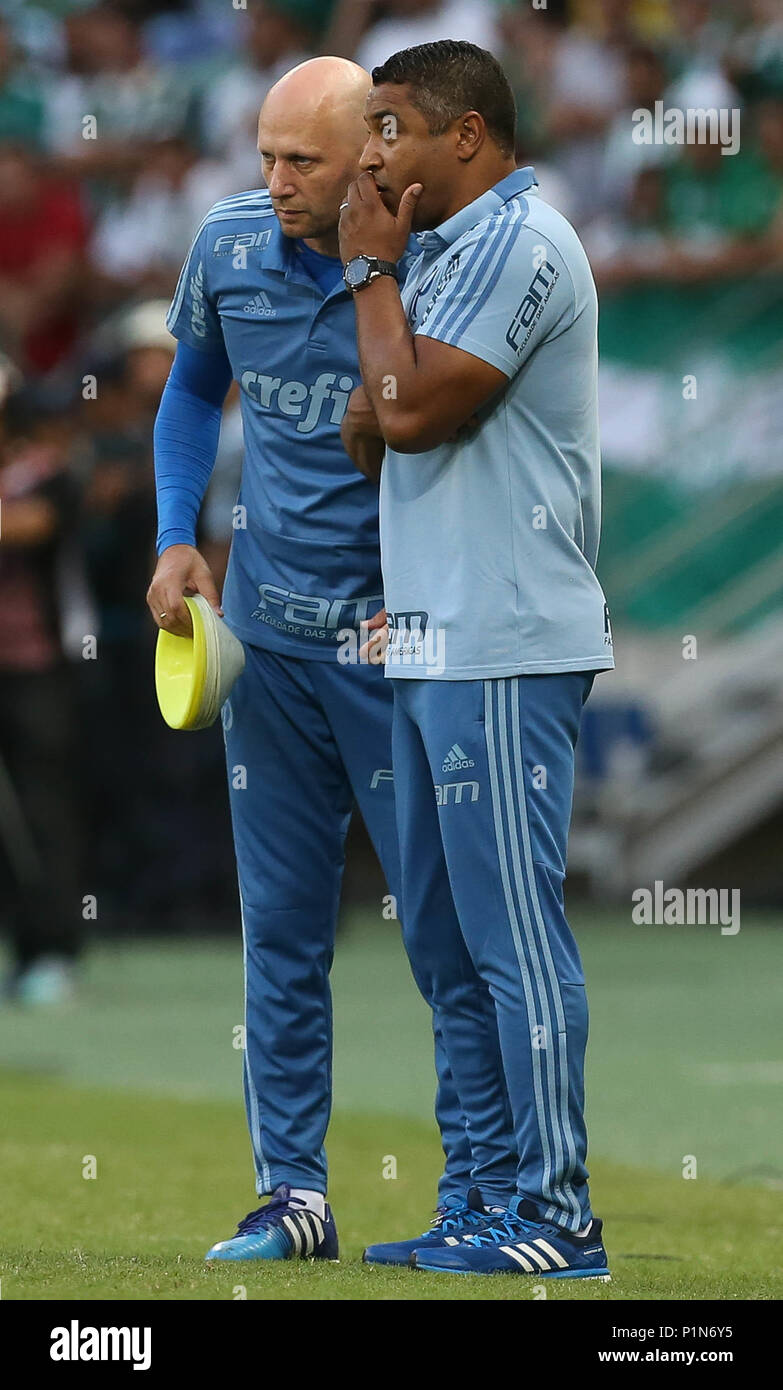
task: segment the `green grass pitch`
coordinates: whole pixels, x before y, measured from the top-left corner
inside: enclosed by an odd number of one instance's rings
[[[185,943],[97,948],[91,953],[80,1003],[50,1013],[0,1010],[0,1162],[5,1200],[0,1257],[2,1299],[328,1300],[535,1299],[542,1285],[526,1277],[464,1278],[362,1267],[360,1250],[370,1240],[408,1236],[426,1227],[441,1159],[433,1122],[431,1044],[427,1013],[412,985],[394,925],[380,919],[349,920],[335,961],[335,1110],[329,1137],[332,1200],[341,1234],[341,1263],[203,1266],[203,1251],[255,1205],[239,1087],[241,1054],[234,1045],[241,1020],[241,960],[236,943]],[[759,918],[731,939],[713,928],[637,928],[617,915],[572,913],[585,963],[591,1003],[591,1047],[587,1081],[594,1207],[604,1219],[613,1283],[548,1283],[549,1300],[778,1299],[783,1293],[783,1116],[779,1102],[783,1071],[775,1014],[780,932]],[[92,1155],[97,1176],[84,1178]]]

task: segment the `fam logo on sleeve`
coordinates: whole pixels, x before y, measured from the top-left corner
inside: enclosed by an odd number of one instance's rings
[[[506,341],[518,354],[523,350],[534,328],[542,313],[559,277],[559,271],[547,259],[537,270],[510,324],[506,334]]]

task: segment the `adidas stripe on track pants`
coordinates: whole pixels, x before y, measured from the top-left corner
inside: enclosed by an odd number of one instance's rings
[[[474,1155],[496,1140],[491,1128],[497,1115],[495,1059],[475,1021],[487,1003],[495,1012],[519,1162],[515,1189],[536,1203],[543,1217],[576,1231],[589,1220],[583,1074],[588,1015],[581,959],[564,914],[563,886],[574,777],[574,753],[582,710],[595,674],[579,672],[485,680],[395,679],[393,751],[402,878],[403,932],[412,967],[444,1040]]]

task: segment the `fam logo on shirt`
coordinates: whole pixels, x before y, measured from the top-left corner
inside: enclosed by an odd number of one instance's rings
[[[518,354],[522,351],[539,319],[559,277],[559,271],[547,259],[538,269],[529,286],[524,297],[511,322],[506,334],[506,341]]]
[[[387,610],[387,621],[389,640],[386,652],[386,664],[388,668],[414,665],[420,668],[423,676],[440,676],[445,669],[446,643],[446,633],[443,627],[430,625],[430,614],[424,610],[394,611]]]
[[[214,241],[212,253],[215,257],[232,256],[246,252],[264,249],[269,243],[272,233],[270,229],[257,232],[223,234]]]
[[[257,585],[259,603],[251,614],[251,619],[300,637],[319,640],[343,640],[349,629],[355,632],[378,610],[383,601],[382,595],[373,595],[352,599],[321,597],[293,592],[270,582],[264,582]]]

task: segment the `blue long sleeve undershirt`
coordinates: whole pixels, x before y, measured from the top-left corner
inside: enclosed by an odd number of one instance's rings
[[[224,349],[197,350],[179,342],[172,369],[162,395],[153,434],[158,519],[157,554],[174,544],[195,544],[197,520],[216,457],[223,404],[232,379],[232,370]]]

